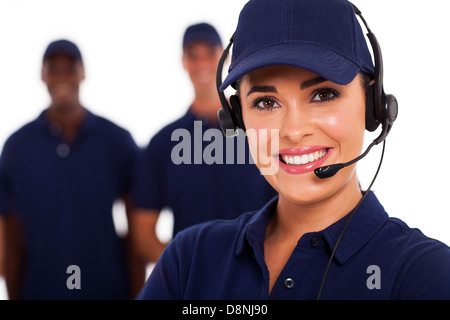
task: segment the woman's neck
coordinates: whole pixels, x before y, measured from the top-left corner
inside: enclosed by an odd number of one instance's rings
[[[266,239],[273,236],[272,240],[277,239],[284,241],[297,242],[305,233],[321,231],[339,220],[349,213],[357,204],[361,198],[362,194],[355,174],[351,181],[340,190],[328,198],[314,203],[305,204],[292,202],[281,194],[277,205],[276,213],[269,223],[266,233]]]
[[[310,204],[300,204],[291,201],[281,194],[280,194],[276,212],[272,217],[268,224],[266,231],[264,246],[265,261],[269,271],[269,295],[271,292],[275,283],[301,237],[307,233],[321,231],[342,218],[347,214],[355,207],[362,196],[357,179],[355,174],[351,181],[335,194],[327,199]]]

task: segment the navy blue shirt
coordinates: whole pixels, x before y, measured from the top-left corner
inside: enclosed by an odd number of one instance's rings
[[[109,121],[87,111],[87,115],[74,142],[69,144],[63,141],[60,128],[56,125],[48,122],[44,112],[34,121],[27,124],[9,137],[4,146],[0,162],[0,188],[4,202],[0,207],[3,213],[15,213],[19,217],[25,247],[27,251],[20,298],[27,299],[129,299],[131,295],[124,239],[116,234],[112,216],[112,208],[114,201],[129,192],[133,168],[137,155],[137,146],[128,132]],[[68,289],[76,284],[75,272],[68,267],[75,264],[79,269],[80,289]]]
[[[304,234],[280,274],[269,297],[269,272],[264,260],[264,241],[267,224],[275,210],[278,198],[274,199],[257,212],[247,213],[232,221],[214,221],[190,228],[180,233],[167,248],[156,265],[138,299],[252,299],[316,299],[331,252],[348,217],[345,217],[322,231]],[[374,194],[370,192],[363,201],[350,222],[337,250],[323,289],[321,299],[450,299],[450,248],[443,243],[426,237],[417,229],[412,229],[399,219],[389,218]]]
[[[181,230],[198,223],[216,219],[234,219],[240,213],[260,208],[277,193],[274,190],[260,173],[255,164],[249,162],[250,155],[246,139],[242,135],[232,139],[225,138],[218,126],[214,127],[196,117],[192,112],[188,111],[184,116],[160,130],[151,140],[147,147],[142,152],[139,163],[134,194],[135,206],[140,208],[158,210],[165,208],[171,208],[174,216],[173,235]]]

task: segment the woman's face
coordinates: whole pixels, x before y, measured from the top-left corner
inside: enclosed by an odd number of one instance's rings
[[[363,144],[365,125],[365,95],[359,74],[349,85],[339,85],[329,81],[307,70],[291,66],[270,66],[253,71],[242,78],[240,90],[243,118],[247,130],[250,149],[255,162],[270,184],[283,196],[294,202],[306,204],[320,202],[347,190],[354,190],[358,183],[354,165],[342,169],[333,177],[321,180],[314,175],[314,169],[324,165],[347,162],[360,155]]]

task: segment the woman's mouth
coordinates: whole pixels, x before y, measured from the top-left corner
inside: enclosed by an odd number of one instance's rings
[[[281,150],[276,156],[278,157],[280,166],[285,172],[292,174],[301,174],[313,171],[324,163],[333,150],[329,147],[317,146],[308,146],[308,147],[285,149]]]
[[[314,161],[316,161],[320,159],[327,154],[327,150],[319,150],[321,151],[316,151],[313,153],[292,156],[290,155],[280,155],[280,160],[285,163],[287,164],[294,165],[304,165]]]

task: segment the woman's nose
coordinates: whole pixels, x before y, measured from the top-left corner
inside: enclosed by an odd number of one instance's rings
[[[309,113],[304,107],[297,105],[288,108],[283,117],[283,122],[280,128],[280,138],[289,140],[291,143],[296,144],[300,143],[305,137],[310,135],[313,133],[315,126]]]

